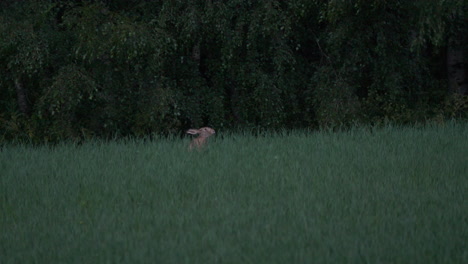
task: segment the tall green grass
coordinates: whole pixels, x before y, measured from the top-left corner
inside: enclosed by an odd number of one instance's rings
[[[342,133],[295,132],[257,137],[241,134],[214,138],[203,152],[187,152],[188,140],[164,139],[150,141],[132,140],[113,142],[91,142],[78,146],[67,144],[50,147],[4,146],[0,153],[0,263],[347,263],[468,263],[468,210],[466,198],[468,193],[468,123],[419,128],[356,129]]]

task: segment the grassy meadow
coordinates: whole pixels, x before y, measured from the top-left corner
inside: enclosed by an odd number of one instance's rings
[[[188,139],[131,140],[107,142],[94,141],[80,145],[66,144],[50,147],[45,146],[5,145],[0,150],[0,260],[1,264],[18,263],[468,263],[468,123],[449,123],[444,125],[413,128],[354,129],[347,132],[294,132],[257,137],[245,134],[224,135],[220,130],[203,152],[187,152]]]

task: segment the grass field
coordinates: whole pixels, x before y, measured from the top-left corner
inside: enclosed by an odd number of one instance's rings
[[[219,134],[202,153],[186,151],[188,139],[132,140],[113,142],[91,142],[78,146],[69,143],[53,147],[5,146],[0,150],[0,259],[1,264],[15,263],[468,263],[468,123],[420,128],[355,129],[348,132],[332,133],[320,132],[295,132],[260,137]]]

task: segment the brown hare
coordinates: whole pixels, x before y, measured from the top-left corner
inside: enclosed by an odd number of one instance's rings
[[[189,150],[192,150],[193,148],[200,149],[206,144],[207,140],[207,138],[215,134],[215,130],[209,127],[203,127],[199,129],[190,129],[185,133],[193,135],[199,135],[198,137],[192,140],[189,146]]]

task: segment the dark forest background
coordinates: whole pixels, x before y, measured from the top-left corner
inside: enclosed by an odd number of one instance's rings
[[[468,5],[465,0],[436,0],[418,1],[396,0],[328,0],[256,1],[252,0],[80,1],[9,1],[0,1],[0,141],[25,140],[33,142],[54,142],[66,139],[101,138],[180,133],[189,127],[211,126],[218,130],[242,129],[345,128],[351,125],[377,125],[387,123],[407,124],[437,122],[455,118],[467,118],[468,100],[467,64],[468,50]]]

